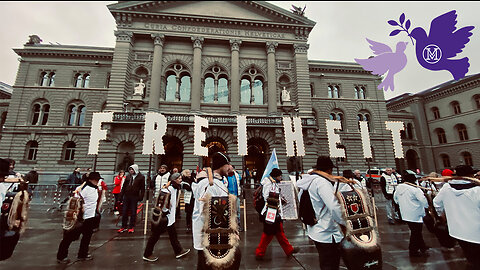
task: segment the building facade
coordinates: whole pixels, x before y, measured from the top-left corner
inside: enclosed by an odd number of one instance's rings
[[[439,172],[446,168],[453,168],[459,165],[469,165],[480,168],[480,74],[474,74],[457,81],[452,80],[415,94],[405,94],[394,98],[387,101],[387,108],[389,112],[389,118],[405,121],[406,130],[403,134],[403,140],[406,159],[397,161],[397,167],[401,167],[413,169],[418,168],[427,173],[432,171]]]
[[[382,167],[395,165],[391,135],[385,128],[388,115],[382,90],[376,90],[381,78],[364,71],[358,64],[307,60],[308,36],[316,23],[303,16],[261,1],[225,2],[140,2],[121,1],[108,7],[117,24],[115,48],[39,44],[38,39],[30,39],[23,48],[15,49],[21,60],[0,145],[0,156],[17,159],[17,171],[27,171],[33,166],[40,167],[45,178],[54,178],[72,171],[74,167],[95,167],[101,172],[112,174],[135,161],[144,172],[149,169],[150,155],[142,155],[144,115],[148,111],[161,112],[168,119],[167,134],[163,137],[165,155],[152,156],[152,171],[164,164],[181,169],[190,169],[209,164],[209,158],[193,155],[194,115],[199,115],[209,120],[205,143],[211,153],[222,151],[230,155],[233,164],[239,169],[243,166],[262,172],[273,149],[276,149],[280,168],[290,171],[306,171],[315,164],[317,155],[329,155],[325,119],[333,119],[342,121],[341,146],[346,152],[346,157],[337,160],[340,169],[366,169],[368,165]],[[306,153],[305,157],[287,157],[282,117],[301,117]],[[92,113],[103,111],[114,112],[114,122],[102,124],[107,131],[107,141],[101,141],[97,159],[87,154]],[[237,155],[236,115],[247,115],[248,156],[242,157]],[[374,157],[368,162],[364,159],[358,124],[359,119],[368,121]]]

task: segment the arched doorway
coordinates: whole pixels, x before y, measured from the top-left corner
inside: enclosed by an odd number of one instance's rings
[[[134,158],[135,146],[133,142],[129,141],[123,141],[118,145],[116,155],[116,167],[115,169],[118,173],[118,171],[123,170],[128,173],[128,167],[134,164]]]
[[[256,183],[260,182],[260,181],[265,169],[267,161],[267,155],[270,151],[269,150],[268,144],[264,139],[258,138],[250,138],[247,142],[247,156],[245,156],[245,168],[248,168],[249,172],[254,178]]]
[[[173,136],[163,136],[162,141],[163,139],[164,150],[166,154],[157,156],[158,160],[156,169],[158,170],[158,167],[163,164],[167,165],[169,170],[171,170],[176,167],[180,173],[182,171],[183,159],[183,151],[184,149],[182,141],[178,138]]]
[[[205,145],[204,147],[208,148],[208,155],[207,157],[203,157],[203,167],[211,167],[211,157],[214,153],[219,152],[226,153],[227,149],[226,144],[224,140],[218,137],[210,137],[205,141]]]
[[[411,149],[406,152],[406,154],[407,166],[409,170],[411,170],[415,171],[420,168],[418,162],[418,154],[413,150]]]

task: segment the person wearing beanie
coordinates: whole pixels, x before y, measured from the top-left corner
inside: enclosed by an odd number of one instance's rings
[[[265,205],[261,213],[261,219],[264,225],[264,227],[260,241],[255,251],[256,259],[261,260],[265,255],[266,250],[273,237],[275,236],[286,255],[290,256],[298,251],[298,249],[293,247],[289,242],[284,232],[282,220],[280,214],[283,197],[282,197],[281,190],[278,185],[282,179],[282,171],[277,168],[273,168],[269,176],[263,179],[262,182],[263,187],[262,190],[265,201]],[[272,209],[277,209],[275,217],[271,213]],[[266,217],[270,215],[275,218],[273,222]],[[287,203],[285,200],[283,203]]]
[[[90,260],[94,257],[88,253],[88,250],[95,222],[95,213],[98,208],[98,200],[99,196],[98,187],[98,181],[102,178],[98,172],[91,172],[86,182],[74,190],[74,196],[83,198],[84,201],[83,206],[84,211],[83,214],[83,223],[79,230],[82,237],[78,254],[78,260]],[[68,258],[68,251],[70,244],[78,238],[78,232],[74,231],[64,231],[62,241],[60,242],[57,254],[57,262],[63,264],[67,264],[71,261]]]
[[[204,171],[202,171],[197,175],[196,182],[192,184],[193,195],[195,199],[194,208],[192,215],[192,224],[193,244],[198,253],[197,260],[197,269],[212,269],[211,266],[207,265],[206,258],[204,252],[204,247],[203,243],[204,237],[204,233],[203,229],[205,220],[202,214],[205,203],[203,199],[206,195],[215,196],[227,196],[229,195],[227,186],[224,184],[223,177],[226,177],[233,172],[233,168],[230,163],[230,159],[227,155],[220,152],[217,152],[212,155],[211,167],[213,175],[213,185],[209,184],[208,174]],[[234,252],[235,257],[234,257],[232,265],[227,269],[239,269],[241,260],[241,256],[240,249],[237,247]]]
[[[166,231],[168,232],[170,242],[177,259],[182,257],[189,253],[191,249],[183,249],[178,240],[177,233],[175,227],[175,221],[176,211],[178,192],[181,187],[182,177],[180,173],[173,173],[169,178],[169,182],[161,188],[161,191],[170,194],[169,199],[168,208],[162,208],[162,216],[158,225],[152,224],[152,231],[147,243],[142,260],[153,262],[157,261],[158,257],[153,256],[153,250],[155,245],[159,239],[160,235]]]
[[[296,183],[300,191],[298,198],[305,192],[309,192],[312,205],[315,212],[315,216],[318,221],[314,226],[307,225],[307,232],[309,237],[314,243],[317,249],[319,255],[320,269],[339,269],[341,255],[340,248],[340,243],[346,230],[345,221],[342,216],[342,212],[341,207],[335,195],[335,183],[319,175],[314,171],[309,174],[303,175],[301,179]],[[315,169],[331,175],[335,166],[329,157],[325,156],[318,156]]]
[[[125,181],[121,190],[120,197],[123,201],[122,218],[122,227],[116,232],[122,233],[128,230],[129,233],[133,233],[135,225],[137,212],[136,214],[138,202],[143,200],[144,195],[145,191],[145,176],[140,172],[137,164],[132,164],[128,169],[129,173],[126,177]],[[128,222],[130,217],[130,224]]]
[[[480,187],[478,183],[465,177],[472,178],[475,172],[470,165],[460,165],[455,168],[456,175],[465,179],[451,180],[443,186],[433,201],[434,206],[439,214],[445,213],[448,226],[449,235],[457,240],[469,264],[470,269],[480,269]]]
[[[441,174],[443,176],[452,176],[454,173],[452,170],[448,169],[444,169]]]
[[[406,181],[398,185],[394,194],[394,201],[399,205],[402,218],[402,220],[406,222],[411,232],[409,247],[409,256],[416,257],[427,255],[426,252],[429,248],[425,244],[422,233],[423,223],[423,218],[425,215],[425,208],[428,208],[428,203],[424,194],[416,184],[416,177],[412,174],[407,174],[402,178]]]

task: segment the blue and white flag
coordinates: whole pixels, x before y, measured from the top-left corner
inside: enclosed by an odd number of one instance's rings
[[[271,156],[267,165],[265,169],[262,178],[259,180],[261,181],[270,174],[274,167],[279,169],[278,162],[276,154],[276,150],[274,148],[271,155]]]

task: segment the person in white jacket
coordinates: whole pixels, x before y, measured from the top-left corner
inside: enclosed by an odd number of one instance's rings
[[[158,172],[157,176],[156,176],[154,184],[155,190],[155,195],[154,193],[155,198],[157,197],[159,193],[161,188],[168,182],[170,175],[170,174],[168,171],[168,166],[164,164],[162,164],[159,169]]]
[[[407,222],[409,228],[411,232],[409,247],[409,255],[413,257],[418,257],[426,255],[426,251],[429,249],[426,245],[422,236],[423,218],[425,215],[425,208],[428,208],[428,203],[426,198],[420,188],[413,186],[416,182],[416,177],[412,174],[406,174],[404,177],[405,182],[398,185],[393,197],[395,202],[399,205],[400,210],[403,221]]]
[[[433,201],[436,210],[440,213],[445,212],[450,236],[456,239],[463,250],[464,254],[472,269],[480,269],[480,186],[468,180],[451,180],[443,186]],[[455,168],[457,176],[469,177],[473,177],[474,171],[471,166],[465,165],[460,165]]]

